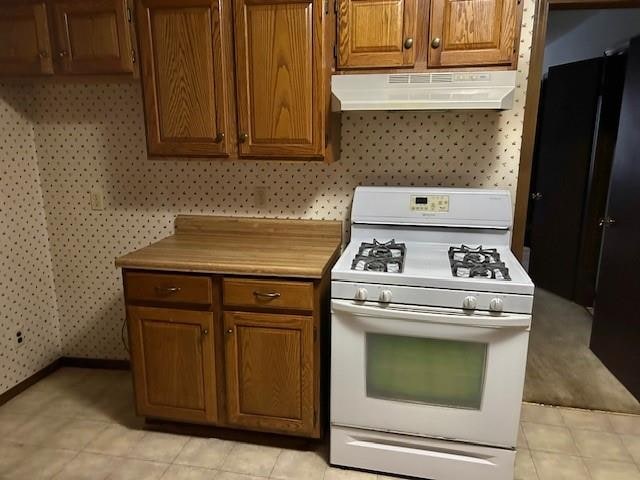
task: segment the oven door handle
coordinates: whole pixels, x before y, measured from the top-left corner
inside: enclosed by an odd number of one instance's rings
[[[470,327],[493,328],[529,328],[531,321],[530,315],[512,314],[504,314],[497,316],[470,314],[459,314],[444,312],[420,311],[390,307],[378,307],[355,304],[351,301],[337,300],[332,300],[331,306],[333,312],[340,312],[356,316],[373,317],[431,323],[456,325]]]

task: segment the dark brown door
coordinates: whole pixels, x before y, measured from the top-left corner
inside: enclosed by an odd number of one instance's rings
[[[591,349],[636,398],[640,399],[640,314],[637,301],[640,290],[640,256],[637,249],[640,244],[640,223],[638,215],[640,210],[640,122],[640,36],[630,42],[619,127],[612,169],[607,214],[614,222],[605,227],[596,296],[594,321],[591,339]]]
[[[415,58],[415,44],[417,18],[416,9],[417,4],[416,0],[339,0],[339,68],[405,67],[413,65]]]
[[[205,423],[215,423],[217,419],[217,410],[213,322],[214,314],[210,312],[132,306],[127,308],[130,339],[131,359],[135,384],[137,410],[139,414],[144,416]]]
[[[129,73],[133,71],[132,53],[129,29],[127,7],[124,0],[54,0],[52,6],[56,37],[56,57],[62,73],[74,74]]]
[[[239,151],[241,155],[287,157],[322,155],[324,136],[323,130],[324,112],[321,33],[322,29],[322,3],[318,0],[282,0],[274,1],[252,0],[235,0],[235,25],[238,119]]]
[[[226,39],[221,22],[220,2],[216,0],[138,0],[136,9],[146,118],[148,151],[150,155],[201,156],[226,156],[229,151],[229,124],[226,104],[227,94],[226,68],[224,43]]]
[[[52,53],[46,6],[44,2],[32,3],[0,3],[0,75],[40,75],[53,73]]]
[[[224,314],[227,399],[228,423],[259,430],[297,434],[308,434],[314,431],[314,389],[313,318],[305,316],[253,313],[230,312]]]
[[[533,198],[531,208],[530,242],[531,254],[529,270],[535,285],[568,299],[573,299],[586,193],[588,183],[601,80],[601,59],[594,59],[551,67],[545,85],[535,163],[535,170],[531,188]]]
[[[432,0],[431,5],[429,50],[428,55],[428,65],[432,67],[511,64],[515,58],[515,44],[518,34],[520,10],[518,0]]]

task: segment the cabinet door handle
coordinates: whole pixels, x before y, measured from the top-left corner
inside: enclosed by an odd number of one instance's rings
[[[218,132],[214,140],[215,143],[220,143],[224,140],[225,136],[224,132]]]
[[[208,335],[209,331],[209,330],[205,328],[202,333],[203,333],[204,336]]]
[[[181,288],[179,287],[162,287],[156,286],[155,289],[157,295],[172,295],[177,293],[180,292]]]
[[[49,54],[48,53],[46,50],[43,50],[39,52],[40,59],[41,58],[47,58]]]
[[[240,143],[244,143],[248,138],[248,134],[243,132],[238,134],[238,139]]]
[[[440,38],[436,37],[432,39],[431,43],[431,47],[434,49],[436,49],[440,47],[441,42]]]
[[[256,291],[252,292],[256,297],[261,298],[274,299],[278,298],[282,295],[281,294],[277,292],[271,292],[267,293]]]
[[[58,56],[62,58],[66,56],[67,54],[67,52],[63,50],[58,52]]]
[[[227,334],[231,334],[233,333],[233,329],[229,328],[226,332]]]
[[[408,37],[404,42],[404,48],[407,49],[411,49],[413,45],[413,39],[412,37]]]

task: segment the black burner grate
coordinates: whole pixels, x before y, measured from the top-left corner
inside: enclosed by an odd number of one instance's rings
[[[403,269],[406,250],[405,244],[401,243],[396,243],[394,239],[387,242],[380,242],[374,239],[373,243],[363,242],[360,247],[358,253],[352,262],[352,270],[401,273]]]
[[[500,256],[495,248],[469,247],[465,245],[458,247],[449,247],[449,256],[452,274],[457,277],[480,277],[493,279],[510,281],[509,271],[504,262],[500,261]]]

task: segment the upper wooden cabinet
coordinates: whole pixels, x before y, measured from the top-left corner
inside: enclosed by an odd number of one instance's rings
[[[339,56],[338,63],[341,68],[378,67],[407,67],[414,64],[416,50],[417,0],[339,0]]]
[[[236,42],[238,115],[240,154],[265,156],[298,155],[321,155],[323,148],[323,106],[322,45],[315,37],[322,29],[322,10],[317,1],[303,0],[280,0],[274,3],[261,0],[236,0],[235,38]]]
[[[0,75],[86,74],[115,74],[132,73],[134,55],[126,0],[49,0],[40,2],[28,0],[17,1],[9,3],[0,3]]]
[[[431,0],[431,8],[428,57],[428,65],[435,67],[489,65],[506,65],[515,63],[516,45],[520,14],[517,0]]]
[[[46,4],[42,2],[31,3],[23,2],[19,3],[0,3],[0,75],[44,75],[53,73],[52,52],[48,22]]]
[[[129,32],[127,7],[124,0],[52,0],[52,6],[55,29],[55,46],[61,72],[73,74],[119,73],[129,73],[133,71],[132,50]]]
[[[227,40],[221,21],[220,1],[216,0],[137,0],[137,18],[147,129],[148,150],[151,155],[223,156],[229,153],[229,125],[227,113],[228,78],[226,70],[231,67],[230,59],[225,58],[224,44]]]
[[[137,0],[136,11],[146,116],[148,152],[152,156],[185,156],[270,158],[281,159],[323,159],[330,141],[327,128],[330,106],[329,80],[333,57],[325,53],[333,44],[330,39],[333,29],[323,22],[324,11],[320,0]]]

